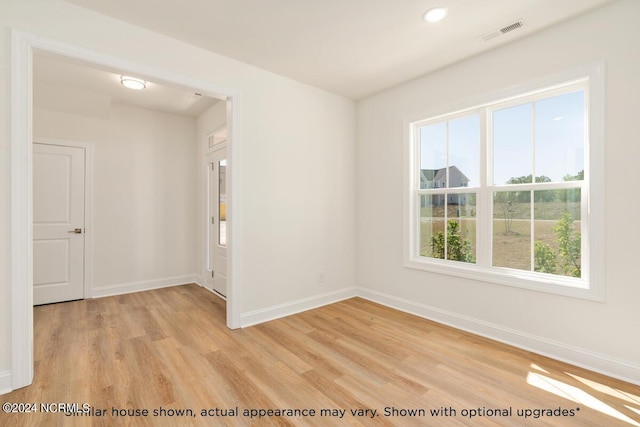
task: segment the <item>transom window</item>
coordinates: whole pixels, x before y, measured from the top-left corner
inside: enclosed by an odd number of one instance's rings
[[[410,123],[411,147],[409,221],[409,253],[408,266],[495,282],[548,290],[559,286],[587,291],[592,289],[590,278],[590,181],[590,120],[590,78],[584,77],[470,109]]]

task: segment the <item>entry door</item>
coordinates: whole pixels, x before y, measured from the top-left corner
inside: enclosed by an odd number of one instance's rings
[[[209,174],[209,189],[208,193],[209,197],[209,253],[208,268],[210,275],[208,278],[209,285],[218,293],[225,297],[227,293],[227,182],[227,170],[226,147],[221,147],[212,153],[207,157]]]
[[[80,299],[84,298],[84,284],[85,170],[85,152],[83,148],[33,143],[33,263],[34,301],[35,305]]]

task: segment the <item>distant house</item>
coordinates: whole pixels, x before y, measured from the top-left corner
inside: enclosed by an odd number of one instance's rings
[[[420,189],[447,188],[447,169],[449,172],[449,188],[467,187],[470,180],[460,169],[455,166],[451,166],[447,168],[432,169],[420,169]],[[466,200],[467,196],[463,194],[448,194],[448,203],[453,205],[466,204]],[[445,195],[441,194],[431,196],[432,200],[432,205],[439,206],[444,205]],[[427,204],[424,198],[422,202],[422,207],[425,207]]]

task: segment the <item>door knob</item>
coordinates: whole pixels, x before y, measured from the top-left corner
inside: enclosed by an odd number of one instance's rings
[[[73,230],[67,232],[70,233],[80,234],[82,233],[82,229],[80,228],[76,228]]]

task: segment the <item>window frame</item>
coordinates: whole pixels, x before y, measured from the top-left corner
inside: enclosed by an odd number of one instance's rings
[[[497,284],[598,301],[604,301],[604,146],[604,63],[595,63],[486,96],[474,103],[467,103],[471,108],[449,108],[447,114],[426,114],[404,119],[405,142],[404,267]],[[493,154],[491,127],[487,123],[494,111],[575,91],[577,87],[584,91],[585,101],[585,137],[584,180],[546,183],[508,184],[494,185],[492,164]],[[581,188],[582,278],[576,278],[544,273],[491,266],[493,225],[493,191],[508,189],[533,190],[557,189],[570,187]],[[432,189],[420,189],[420,127],[471,115],[480,114],[480,182],[477,186]],[[476,192],[476,218],[480,218],[476,228],[476,264],[419,256],[420,208],[420,194],[444,194],[467,193]]]

